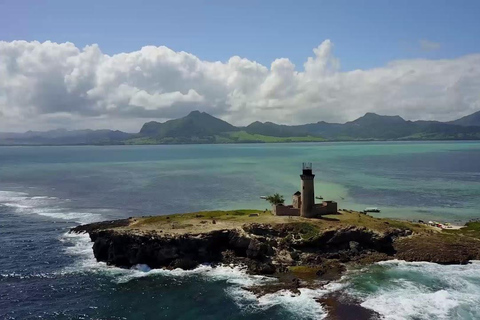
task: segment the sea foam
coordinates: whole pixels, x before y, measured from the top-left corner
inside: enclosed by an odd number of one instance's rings
[[[4,191],[0,191],[0,204],[4,206],[12,208],[15,213],[20,214],[34,214],[51,218],[57,220],[61,220],[70,221],[82,224],[96,222],[104,220],[101,210],[85,211],[72,210],[64,206],[70,201],[60,199],[56,197],[44,196],[31,196],[27,193],[22,192]]]
[[[97,273],[111,277],[113,283],[125,283],[146,277],[157,277],[190,278],[194,281],[205,281],[210,282],[221,281],[227,284],[225,292],[237,305],[246,314],[260,312],[275,307],[281,307],[287,312],[299,319],[324,319],[327,314],[325,310],[315,299],[340,288],[332,284],[324,289],[313,290],[309,289],[300,289],[300,294],[295,294],[286,290],[262,296],[258,298],[244,287],[266,284],[277,281],[275,278],[265,276],[251,275],[247,274],[246,269],[241,266],[225,265],[218,266],[202,265],[192,270],[176,269],[172,270],[160,269],[151,269],[146,265],[137,265],[129,269],[108,266],[104,263],[95,261],[92,251],[92,244],[87,234],[77,234],[65,233],[60,240],[70,244],[65,250],[66,254],[72,256],[75,260],[74,264],[63,269],[61,273]]]
[[[441,265],[425,262],[409,262],[394,260],[395,261],[382,262],[365,270],[363,274],[359,273],[352,277],[348,292],[362,301],[361,306],[376,311],[388,320],[413,319],[480,319],[480,264],[476,261],[467,265]]]

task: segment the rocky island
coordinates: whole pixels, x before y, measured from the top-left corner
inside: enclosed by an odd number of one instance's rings
[[[333,280],[338,280],[347,270],[385,260],[425,261],[443,264],[465,264],[472,260],[480,259],[480,222],[472,222],[460,229],[443,230],[428,224],[373,217],[364,213],[339,209],[337,202],[325,200],[316,204],[314,190],[314,176],[311,163],[303,163],[300,191],[295,192],[292,197],[292,205],[285,205],[283,197],[277,194],[265,198],[272,203],[272,211],[245,210],[215,211],[133,218],[82,225],[70,230],[77,233],[88,232],[93,243],[93,252],[97,260],[115,266],[127,268],[137,265],[147,265],[151,268],[184,269],[193,269],[201,264],[241,266],[250,274],[271,276],[279,280],[254,287],[245,288],[259,296],[285,289],[295,294],[303,287],[316,288],[323,286]],[[371,312],[353,303],[345,304],[344,300],[331,296],[318,301],[331,309],[330,314],[342,319],[348,318],[339,312],[347,310],[357,319],[371,319]]]
[[[73,228],[71,232],[88,233],[93,243],[93,252],[97,260],[115,266],[128,268],[138,264],[146,264],[151,268],[192,269],[201,264],[212,264],[243,265],[250,274],[270,275],[289,280],[281,284],[297,287],[311,284],[311,280],[328,281],[338,279],[348,268],[391,259],[399,259],[409,261],[426,261],[444,264],[464,264],[475,259],[480,259],[480,223],[469,223],[461,230],[444,230],[418,223],[373,217],[359,212],[341,210],[336,214],[323,216],[317,219],[308,219],[300,216],[292,217],[275,216],[269,211],[239,210],[235,211],[214,211],[123,219],[83,225]]]

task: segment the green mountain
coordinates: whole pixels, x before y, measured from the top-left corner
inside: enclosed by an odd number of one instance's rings
[[[259,134],[267,136],[280,137],[304,136],[308,136],[308,132],[302,128],[298,128],[294,126],[281,125],[270,122],[263,123],[258,121],[256,121],[244,128],[247,133],[254,134]]]
[[[320,122],[302,125],[292,126],[277,125],[272,123],[263,123],[257,122],[247,127],[249,133],[253,134],[258,133],[271,136],[284,137],[289,135],[294,136],[306,136],[321,137],[327,140],[449,140],[480,139],[480,127],[468,127],[434,121],[407,121],[399,116],[384,116],[373,113],[368,113],[363,116],[353,121],[342,124]]]
[[[167,121],[163,123],[153,121],[144,124],[140,131],[140,135],[159,138],[172,137],[197,137],[208,136],[231,131],[236,131],[239,129],[232,125],[205,112],[193,111],[189,114],[182,118]]]
[[[137,136],[124,142],[130,144],[161,144],[184,143],[235,143],[258,142],[284,142],[307,141],[322,141],[326,140],[319,136],[311,136],[305,132],[300,132],[296,128],[284,125],[280,125],[269,122],[265,123],[255,122],[246,127],[236,127],[222,120],[212,116],[205,112],[193,111],[185,117],[167,121],[162,123],[153,121],[144,124]]]
[[[450,124],[465,126],[480,126],[480,111],[478,111],[474,113],[461,118],[454,121],[448,122]]]
[[[230,132],[239,131],[239,128],[232,125],[207,113],[198,111],[193,111],[186,116],[182,118],[170,120],[162,123],[154,121],[146,123],[143,125],[137,137],[127,143],[138,144],[175,143],[216,143],[216,136]]]
[[[119,131],[107,130],[81,130],[69,131],[62,129],[40,132],[29,131],[24,133],[0,133],[0,145],[71,145],[86,144],[101,145],[124,144],[184,144],[207,143],[286,142],[331,141],[405,140],[480,140],[480,111],[466,117],[447,123],[435,121],[408,121],[398,116],[384,116],[373,113],[368,113],[357,119],[343,124],[320,121],[315,123],[289,126],[270,122],[254,122],[245,127],[236,127],[205,112],[194,111],[184,117],[167,121],[162,123],[153,121],[144,124],[138,134],[131,134]]]
[[[434,121],[407,121],[399,116],[384,116],[373,113],[368,113],[358,119],[343,124],[322,122],[290,126],[268,122],[262,122],[256,121],[245,127],[235,127],[206,113],[195,111],[183,118],[168,121],[164,123],[150,122],[145,124],[136,139],[131,139],[126,143],[228,143],[251,142],[296,142],[300,141],[377,140],[475,140],[480,139],[480,127],[464,126]]]

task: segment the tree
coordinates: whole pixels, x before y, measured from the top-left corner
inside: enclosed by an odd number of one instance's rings
[[[285,201],[283,196],[277,193],[274,194],[269,196],[267,196],[265,200],[269,202],[271,205],[275,205],[284,204]]]

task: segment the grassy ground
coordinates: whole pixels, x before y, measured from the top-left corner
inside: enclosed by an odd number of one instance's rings
[[[168,144],[214,143],[271,143],[294,142],[319,142],[326,141],[324,138],[311,136],[295,137],[276,137],[257,134],[251,134],[244,131],[236,131],[234,132],[226,132],[218,135],[201,137],[167,137],[158,139],[153,137],[138,137],[125,140],[124,143],[130,145],[145,145]]]
[[[229,132],[228,139],[234,142],[263,142],[268,143],[291,142],[318,142],[325,141],[325,139],[320,137],[309,136],[297,137],[278,137],[268,136],[257,134],[251,134],[244,131]]]
[[[459,235],[471,237],[480,239],[480,222],[468,222],[464,228],[457,230],[445,230],[445,234]]]
[[[299,234],[306,239],[311,237],[325,230],[350,226],[355,226],[364,227],[378,232],[382,232],[392,228],[409,229],[417,233],[434,232],[430,227],[405,221],[377,218],[356,212],[348,211],[342,211],[336,215],[326,215],[319,219],[310,219],[299,217],[288,217],[274,216],[270,211],[248,210],[235,210],[231,211],[209,211],[181,214],[176,214],[165,216],[152,216],[148,217],[132,218],[129,226],[122,227],[116,229],[143,232],[154,231],[166,234],[196,234],[218,230],[240,228],[245,224],[252,223],[273,224],[290,224],[292,228],[292,232]]]

